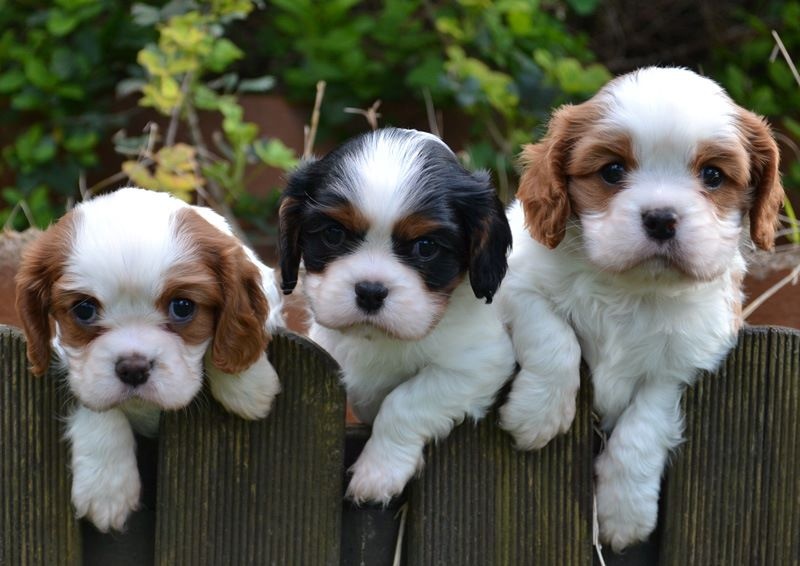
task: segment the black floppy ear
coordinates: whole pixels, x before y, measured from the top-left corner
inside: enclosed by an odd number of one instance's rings
[[[469,276],[472,289],[477,298],[485,298],[487,303],[491,303],[494,295],[507,271],[507,254],[512,244],[512,235],[503,205],[496,193],[487,172],[479,171],[470,175],[474,184],[471,191],[460,201],[460,214],[469,238]]]
[[[279,246],[281,281],[281,287],[284,294],[291,294],[297,284],[299,266],[302,255],[302,246],[300,239],[303,212],[318,181],[317,160],[308,160],[301,163],[298,167],[290,176],[280,199],[279,212]]]

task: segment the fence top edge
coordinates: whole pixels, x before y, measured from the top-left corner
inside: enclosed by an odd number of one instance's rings
[[[788,336],[800,337],[800,329],[777,325],[746,325],[740,330],[742,337],[751,336],[761,336],[769,334],[776,334]]]
[[[324,364],[326,370],[338,374],[341,370],[340,366],[332,356],[318,344],[307,337],[285,328],[280,328],[273,332],[273,338],[277,337],[281,337],[298,346],[299,348],[316,357]]]
[[[12,337],[18,337],[24,339],[24,335],[23,331],[19,328],[15,326],[0,324],[0,334],[7,334],[5,333],[11,334]]]

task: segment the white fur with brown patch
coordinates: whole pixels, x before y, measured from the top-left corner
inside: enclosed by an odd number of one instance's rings
[[[740,249],[752,243],[769,250],[783,193],[778,174],[778,150],[767,125],[761,119],[734,104],[716,83],[685,69],[647,68],[613,80],[590,101],[556,111],[544,140],[523,150],[524,169],[517,202],[508,211],[515,241],[507,275],[497,296],[521,368],[501,413],[501,423],[523,449],[540,448],[572,424],[582,356],[591,367],[595,406],[612,436],[596,463],[596,495],[602,540],[618,550],[646,538],[655,527],[661,476],[670,450],[679,443],[682,431],[681,394],[701,370],[714,370],[735,341],[744,261]],[[673,215],[660,233],[647,230],[645,214],[666,209]],[[722,176],[719,186],[714,181],[716,174],[703,168],[716,168]]]
[[[49,364],[51,347],[57,354],[78,405],[68,418],[67,437],[71,445],[73,481],[72,496],[77,515],[87,517],[101,530],[122,529],[129,513],[137,507],[140,488],[133,431],[148,435],[157,433],[160,410],[184,407],[197,395],[205,378],[209,380],[212,394],[229,410],[247,419],[265,417],[279,388],[277,376],[264,353],[271,330],[281,323],[281,300],[272,271],[234,237],[224,219],[209,209],[191,206],[167,194],[128,187],[80,204],[27,249],[17,278],[18,309],[28,341],[28,356],[36,373],[43,373]],[[195,305],[187,319],[176,318],[169,305],[172,299],[188,299]],[[137,380],[120,368],[131,359],[138,360]]]

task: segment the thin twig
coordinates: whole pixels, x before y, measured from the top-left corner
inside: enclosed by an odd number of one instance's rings
[[[502,200],[507,201],[511,195],[509,193],[509,185],[506,164],[505,155],[499,152],[496,157],[496,164],[498,180],[498,192]]]
[[[430,91],[427,87],[422,90],[425,105],[427,118],[428,120],[429,131],[437,137],[442,138],[438,122],[436,118],[435,109]]]
[[[402,552],[404,539],[404,535],[408,510],[408,503],[404,503],[400,508],[395,516],[400,515],[400,521],[394,555],[392,564],[395,566],[401,566]]]
[[[500,131],[495,123],[492,119],[488,118],[483,121],[487,127],[487,131],[495,143],[504,153],[509,155],[512,153],[512,149],[505,138],[505,137]]]
[[[379,126],[378,120],[382,115],[377,111],[383,101],[377,99],[371,106],[365,109],[350,107],[346,107],[343,111],[350,114],[356,114],[364,116],[372,130],[377,130]]]
[[[324,96],[326,85],[326,81],[318,81],[316,85],[316,92],[315,101],[312,113],[311,122],[310,126],[304,127],[304,144],[303,159],[309,159],[312,155],[319,122],[321,104]]]
[[[207,195],[209,202],[218,212],[224,216],[234,234],[247,245],[249,245],[249,241],[244,231],[232,211],[225,198],[224,189],[212,179],[207,179],[206,186],[208,190]],[[199,155],[208,155],[208,150],[202,135],[197,114],[195,108],[191,103],[185,104],[186,118],[192,143],[197,149]]]
[[[600,566],[606,566],[602,551],[603,547],[600,541],[600,532],[597,505],[596,494],[593,492],[592,527],[592,543],[598,558]],[[607,442],[607,434],[602,428],[600,422],[600,416],[592,410],[592,425],[594,432],[600,439],[601,444],[600,451],[605,451]]]
[[[800,263],[793,268],[789,274],[773,285],[752,301],[742,312],[742,318],[745,320],[765,302],[784,287],[790,283],[795,284],[797,283],[798,276],[800,276]]]
[[[180,88],[181,96],[181,100],[179,104],[176,104],[172,111],[164,144],[166,146],[170,146],[174,145],[180,120],[181,111],[183,108],[187,99],[188,94],[193,73],[189,72],[184,75],[184,77]]]
[[[800,85],[800,74],[797,69],[793,62],[791,57],[787,51],[778,33],[774,30],[771,31],[772,35],[776,43],[788,65],[798,85]]]

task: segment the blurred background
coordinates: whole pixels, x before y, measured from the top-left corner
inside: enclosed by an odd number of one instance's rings
[[[152,2],[113,0],[0,0],[0,226],[0,323],[15,323],[12,280],[21,247],[31,238],[79,200],[128,184],[168,191],[184,199],[212,206],[223,214],[268,262],[275,262],[276,204],[286,175],[303,156],[321,155],[348,136],[379,126],[414,127],[439,134],[469,167],[491,169],[499,195],[508,202],[518,183],[514,160],[521,144],[538,140],[553,106],[587,99],[612,76],[651,64],[687,66],[720,82],[738,103],[768,117],[781,145],[783,178],[789,196],[775,255],[754,255],[746,289],[752,302],[748,322],[800,326],[800,297],[793,283],[800,269],[800,236],[792,204],[800,204],[800,83],[793,72],[792,55],[800,59],[800,1],[594,0],[383,0],[211,0]]]

